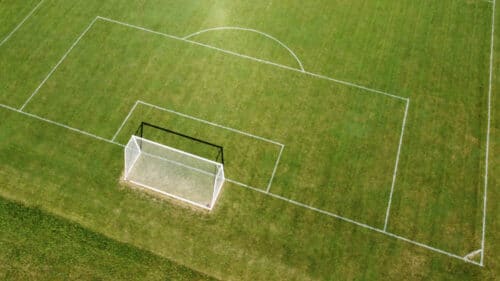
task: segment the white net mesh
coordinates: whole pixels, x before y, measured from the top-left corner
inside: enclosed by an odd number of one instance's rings
[[[224,181],[223,165],[219,163],[166,146],[136,136],[132,136],[125,149],[125,180],[198,206],[209,209],[213,207],[219,194]]]
[[[130,174],[131,169],[136,161],[140,154],[140,149],[135,139],[131,138],[128,143],[125,149],[125,175],[126,177],[129,172]]]
[[[212,200],[211,205],[213,206],[215,203],[221,190],[221,188],[223,184],[225,179],[224,175],[224,171],[222,168],[218,170],[218,173],[215,179],[214,184],[214,188]]]

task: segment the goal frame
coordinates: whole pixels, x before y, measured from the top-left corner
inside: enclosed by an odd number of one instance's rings
[[[164,128],[146,122],[142,122],[135,134],[132,135],[124,149],[124,172],[123,179],[124,181],[143,188],[204,209],[211,211],[214,207],[221,192],[225,179],[224,168],[223,147],[206,141],[202,140],[168,129]],[[172,163],[182,169],[188,169],[200,173],[204,173],[207,177],[213,177],[213,183],[210,202],[209,204],[204,204],[159,188],[143,182],[145,181],[131,179],[130,174],[134,168],[138,160],[143,155],[147,155],[144,157],[150,157],[155,158],[161,161]],[[217,148],[218,152],[216,160],[220,159],[220,162],[212,160],[160,143],[148,139],[143,137],[143,130],[145,126],[160,130],[169,133]],[[142,151],[142,143],[146,143],[160,149],[164,150],[182,157],[186,157],[208,165],[212,165],[216,169],[213,173],[185,164],[159,156]]]

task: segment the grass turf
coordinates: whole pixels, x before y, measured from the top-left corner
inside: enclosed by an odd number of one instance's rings
[[[0,50],[0,60],[5,67],[0,70],[0,102],[16,108],[22,104],[96,15],[110,17],[172,34],[183,36],[204,28],[221,25],[248,26],[269,33],[283,41],[297,53],[308,70],[394,92],[412,99],[388,230],[433,246],[465,256],[480,245],[484,140],[491,4],[484,1],[380,1],[334,2],[271,4],[238,1],[196,2],[141,1],[133,2],[100,1],[74,2],[47,1]],[[279,141],[287,145],[271,191],[281,195],[379,227],[383,224],[405,102],[295,72],[266,65],[99,20],[86,34],[25,110],[110,139],[137,98]],[[392,277],[446,277],[454,271],[463,279],[493,274],[409,245],[251,191],[227,184],[216,212],[208,216],[122,189],[117,182],[121,172],[122,149],[1,109],[1,195],[45,208],[115,239],[128,242],[224,279],[327,279],[333,276],[360,278],[379,278],[389,271]],[[118,141],[125,142],[138,117],[172,125],[176,129],[224,144],[228,149],[228,176],[264,189],[277,153],[274,149],[151,109],[130,120]],[[296,67],[296,62],[277,45],[252,34],[228,32],[227,36],[204,34],[195,40]],[[30,3],[20,9],[3,2],[13,14],[3,18],[2,38],[19,22]],[[346,265],[332,269],[331,263]]]
[[[76,224],[31,207],[31,208],[0,198],[0,226],[2,230],[0,234],[0,279],[6,280],[132,280],[216,280],[207,276],[143,250],[138,249],[130,245],[124,244],[95,233]]]

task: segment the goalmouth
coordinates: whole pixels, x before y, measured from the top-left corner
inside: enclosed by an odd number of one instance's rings
[[[133,184],[196,206],[208,210],[212,210],[220,193],[223,184],[225,180],[223,163],[221,163],[144,138],[141,136],[132,135],[125,148],[124,155],[124,180]],[[141,123],[141,130],[145,125],[197,141],[215,146],[215,145],[206,142],[146,123]],[[222,156],[222,147],[216,146],[220,150]]]

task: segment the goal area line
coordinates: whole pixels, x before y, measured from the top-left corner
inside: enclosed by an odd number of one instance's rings
[[[132,107],[125,118],[122,122],[117,130],[111,139],[111,141],[115,142],[117,137],[119,136],[126,124],[132,116],[138,105],[141,105],[172,114],[195,121],[224,130],[243,135],[260,141],[269,143],[278,147],[279,147],[279,151],[275,161],[273,165],[273,169],[271,174],[267,182],[266,186],[259,187],[264,190],[269,191],[272,185],[277,168],[279,164],[282,153],[284,149],[285,145],[279,142],[243,131],[222,125],[212,122],[190,115],[183,113],[170,109],[158,106],[141,100],[137,100]]]

